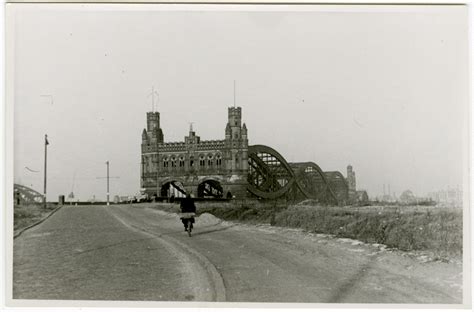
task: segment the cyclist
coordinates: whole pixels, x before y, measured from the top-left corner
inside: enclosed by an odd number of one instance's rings
[[[193,223],[195,222],[194,215],[196,212],[196,207],[194,203],[194,199],[192,198],[191,193],[187,193],[186,198],[183,198],[180,205],[182,216],[181,215],[181,220],[184,226],[186,232],[190,234],[193,227]],[[188,223],[189,225],[189,230],[188,227]]]

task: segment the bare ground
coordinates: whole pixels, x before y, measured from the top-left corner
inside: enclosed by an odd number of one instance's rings
[[[201,215],[197,220],[194,235],[190,238],[186,235],[176,214],[160,211],[144,205],[65,207],[43,223],[27,231],[14,241],[14,297],[23,299],[142,300],[278,302],[359,303],[462,303],[462,263],[448,263],[429,261],[421,256],[387,249],[382,245],[366,244],[353,240],[339,239],[326,235],[306,233],[302,231],[268,226],[245,225],[222,221],[208,214]]]

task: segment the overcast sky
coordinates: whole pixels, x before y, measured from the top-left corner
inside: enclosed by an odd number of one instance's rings
[[[237,105],[242,107],[249,134],[249,144],[263,144],[275,148],[289,161],[316,161],[324,171],[340,170],[346,176],[346,165],[351,164],[356,172],[358,188],[367,190],[370,196],[381,195],[385,183],[398,195],[408,188],[418,195],[452,186],[462,185],[462,164],[468,112],[468,54],[467,9],[461,6],[376,6],[299,6],[295,8],[260,6],[199,6],[159,5],[41,5],[9,4],[14,41],[14,180],[43,192],[43,137],[46,132],[50,138],[48,149],[48,200],[55,200],[59,194],[67,195],[72,189],[79,199],[105,198],[106,186],[105,182],[106,168],[105,161],[109,160],[111,180],[111,194],[129,195],[139,191],[141,130],[146,126],[146,112],[151,110],[151,100],[147,96],[154,85],[160,95],[158,104],[165,141],[183,141],[191,121],[201,139],[224,139],[228,107],[233,105],[233,80],[237,81]]]

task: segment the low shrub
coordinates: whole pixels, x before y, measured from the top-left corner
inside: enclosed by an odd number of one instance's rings
[[[293,206],[276,214],[275,224],[281,226],[300,227],[312,232],[332,234],[341,237],[345,237],[360,240],[364,242],[385,244],[389,247],[407,251],[420,250],[429,250],[435,252],[439,257],[458,256],[462,255],[462,211],[431,207],[423,210],[413,209],[367,209],[361,210],[350,207],[307,207]]]
[[[25,205],[14,205],[14,231],[19,230],[33,224],[37,222],[49,214],[52,210],[56,208],[56,205],[49,205],[45,208],[43,204],[29,204]]]
[[[338,237],[352,238],[368,243],[384,244],[388,247],[406,251],[429,250],[441,258],[462,255],[462,210],[432,207],[373,206],[363,207],[335,207],[304,205],[288,205],[283,202],[264,202],[245,200],[244,201],[220,202],[196,202],[199,213],[210,213],[219,218],[255,224],[262,223],[285,227],[301,228],[310,232],[336,235]],[[179,205],[159,204],[161,209],[178,211]]]

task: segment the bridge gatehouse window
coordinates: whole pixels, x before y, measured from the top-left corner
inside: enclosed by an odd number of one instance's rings
[[[189,165],[190,167],[194,167],[194,158],[192,155],[190,158]]]
[[[216,166],[220,167],[222,163],[221,155],[217,155],[216,158]]]
[[[179,167],[184,167],[184,162],[185,164],[184,160],[184,157],[181,156],[179,159]]]
[[[205,158],[202,154],[200,157],[200,166],[203,167],[205,166]]]
[[[172,156],[171,161],[171,167],[176,167],[176,160],[175,156]]]
[[[212,167],[213,163],[213,157],[214,156],[210,155],[208,157],[208,166],[211,167]]]
[[[163,160],[163,167],[166,168],[168,167],[168,159],[166,156]]]

